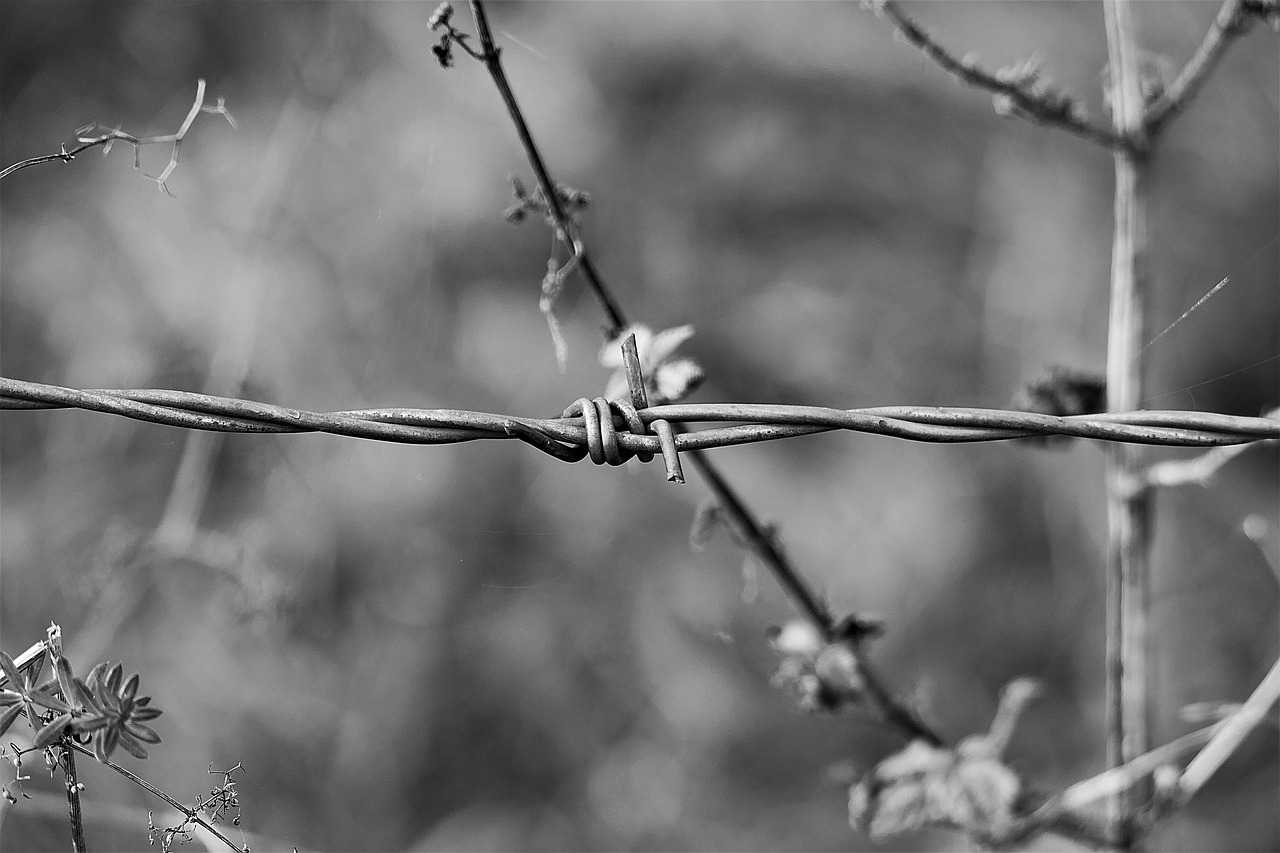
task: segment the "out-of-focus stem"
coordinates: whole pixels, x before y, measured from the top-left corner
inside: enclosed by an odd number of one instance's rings
[[[1139,75],[1139,58],[1131,21],[1129,0],[1108,0],[1104,2],[1114,131],[1129,143],[1114,150],[1116,182],[1107,365],[1108,411],[1132,411],[1139,407],[1142,396],[1144,321],[1148,288],[1146,215],[1149,172]],[[1139,480],[1140,451],[1130,445],[1113,445],[1108,448],[1107,493],[1108,522],[1106,671],[1107,691],[1107,766],[1118,767],[1150,750],[1149,647],[1149,552],[1152,518],[1152,492]],[[1131,828],[1136,804],[1149,799],[1149,785],[1144,783],[1117,796],[1112,802],[1112,817],[1124,848],[1132,845]]]

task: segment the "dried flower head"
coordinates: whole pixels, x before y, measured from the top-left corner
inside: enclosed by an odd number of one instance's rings
[[[429,29],[434,30],[442,26],[448,27],[451,21],[454,11],[452,5],[448,2],[442,2],[434,11],[428,21]]]
[[[846,638],[828,643],[816,626],[804,620],[793,620],[782,626],[769,629],[767,635],[775,650],[783,657],[771,680],[774,685],[792,694],[803,709],[809,712],[835,712],[862,702],[866,687],[858,659],[856,642]]]

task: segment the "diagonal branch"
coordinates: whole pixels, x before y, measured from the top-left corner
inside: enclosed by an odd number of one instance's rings
[[[572,252],[585,279],[595,295],[611,324],[607,337],[616,338],[628,324],[621,308],[608,288],[581,240],[576,238],[576,227],[565,211],[553,181],[516,100],[500,58],[500,50],[496,47],[483,5],[474,1],[471,5],[476,22],[481,45],[479,56],[489,73],[504,103],[525,151],[554,223],[557,236]]]
[[[69,149],[64,145],[58,153],[34,157],[12,164],[0,171],[0,180],[22,169],[50,162],[58,161],[70,163],[83,151],[102,146],[105,155],[116,141],[122,141],[134,147],[134,168],[139,168],[140,146],[168,143],[172,145],[170,160],[161,174],[156,177],[147,177],[157,183],[162,192],[172,196],[166,182],[178,165],[178,157],[181,143],[197,115],[202,112],[223,115],[232,127],[236,127],[236,122],[226,108],[224,99],[219,97],[215,106],[205,106],[204,101],[206,83],[204,79],[198,79],[197,92],[193,104],[180,128],[176,133],[149,137],[136,137],[122,131],[117,127],[94,136],[83,135],[102,126],[95,124],[87,125],[78,131],[77,145]]]
[[[1278,660],[1239,710],[1223,721],[1208,744],[1199,752],[1182,773],[1179,782],[1178,795],[1181,803],[1191,798],[1238,748],[1248,734],[1261,722],[1280,697],[1280,660]]]
[[[611,337],[615,337],[626,325],[625,315],[593,263],[572,222],[563,209],[554,182],[534,141],[506,76],[482,0],[472,0],[471,6],[480,42],[480,57],[499,91],[535,174],[560,240],[571,247],[582,271],[612,325]],[[748,509],[742,499],[708,458],[694,449],[688,454],[707,480],[720,503],[744,534],[744,538],[772,572],[780,585],[804,615],[830,640],[836,639],[838,625],[828,609]],[[871,670],[863,673],[873,690],[882,719],[908,739],[922,737],[940,743],[940,738],[921,723],[915,714],[892,698],[889,692],[877,683]]]
[[[1153,136],[1174,117],[1183,110],[1196,95],[1217,66],[1235,37],[1245,32],[1260,7],[1251,6],[1244,0],[1226,0],[1217,15],[1213,24],[1192,58],[1162,94],[1147,106],[1144,121],[1148,134]]]
[[[876,12],[889,20],[902,36],[936,63],[963,83],[992,93],[997,99],[997,109],[1021,115],[1034,122],[1058,127],[1109,149],[1125,148],[1128,144],[1123,137],[1103,125],[1097,124],[1082,114],[1076,101],[1068,95],[1052,90],[1035,79],[1035,75],[1005,75],[988,72],[968,57],[958,58],[902,10],[895,0],[882,0],[870,4]],[[1000,104],[1009,104],[1003,110]]]
[[[246,849],[227,838],[212,822],[205,818],[198,808],[189,807],[116,762],[108,759],[105,765],[183,814],[188,821],[199,825],[209,832],[225,845],[238,853],[247,853]],[[87,756],[96,758],[94,751],[70,740],[71,748]]]

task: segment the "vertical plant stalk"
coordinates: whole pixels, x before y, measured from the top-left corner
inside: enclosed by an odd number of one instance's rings
[[[69,818],[71,829],[73,849],[74,853],[86,853],[87,849],[84,833],[80,793],[74,753],[68,745],[70,737],[65,735],[61,751],[67,795]]]
[[[1139,75],[1139,60],[1128,0],[1104,0],[1114,130],[1124,142],[1114,153],[1116,182],[1107,361],[1107,410],[1132,411],[1139,408],[1142,396],[1144,322],[1148,289],[1146,212],[1148,199],[1149,167]],[[1151,491],[1140,479],[1140,451],[1127,443],[1108,446],[1107,481],[1108,548],[1106,594],[1106,683],[1107,767],[1118,767],[1150,750],[1149,643],[1149,551],[1153,515]],[[1110,812],[1123,848],[1132,845],[1131,827],[1136,805],[1151,796],[1146,782],[1114,797]]]

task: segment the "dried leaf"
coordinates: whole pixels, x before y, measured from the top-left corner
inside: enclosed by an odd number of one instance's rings
[[[553,345],[558,367],[561,373],[567,372],[568,347],[567,342],[562,333],[558,317],[550,300],[544,300],[541,307],[546,318]]]
[[[981,843],[997,845],[1008,841],[1021,826],[1015,809],[1023,790],[1019,776],[991,756],[988,745],[970,739],[953,750],[932,746],[919,739],[883,761],[850,790],[850,824],[879,840],[928,826],[942,826],[962,830]]]

